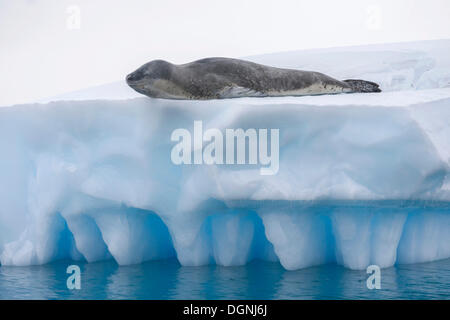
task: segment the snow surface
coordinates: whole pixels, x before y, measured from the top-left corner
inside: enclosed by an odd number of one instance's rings
[[[387,267],[397,263],[417,263],[450,257],[450,61],[450,40],[430,42],[284,53],[252,57],[254,61],[275,65],[322,71],[340,78],[361,78],[380,82],[385,92],[378,94],[351,94],[307,97],[261,98],[203,101],[172,101],[129,96],[113,93],[109,100],[82,100],[86,97],[96,99],[95,90],[76,94],[80,101],[62,101],[0,108],[0,261],[2,265],[22,265],[41,264],[63,258],[82,259],[90,262],[112,258],[122,265],[176,256],[183,265],[199,265],[213,263],[227,266],[244,264],[255,258],[279,262],[289,270],[332,262],[354,269],[362,269],[371,264]],[[279,128],[280,161],[278,174],[271,176],[260,175],[258,165],[174,165],[169,157],[175,144],[170,138],[173,130],[184,127],[192,132],[194,120],[202,120],[204,129],[213,128]],[[105,86],[98,96],[104,99],[108,91]]]
[[[450,39],[440,40],[400,43],[319,49],[276,53],[245,57],[244,59],[258,63],[284,68],[319,71],[340,80],[356,78],[377,82],[383,91],[411,90],[450,87]],[[97,100],[101,99],[116,100],[121,100],[141,97],[141,95],[129,87],[124,80],[115,82],[40,100],[41,103],[64,100]]]

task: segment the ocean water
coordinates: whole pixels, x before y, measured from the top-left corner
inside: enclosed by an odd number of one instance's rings
[[[405,265],[399,265],[381,270],[381,289],[369,290],[365,284],[369,275],[364,271],[353,271],[333,264],[292,271],[285,271],[279,263],[254,261],[245,266],[235,267],[224,267],[213,265],[198,267],[182,267],[175,259],[150,262],[131,266],[119,266],[113,261],[100,262],[91,264],[67,261],[62,261],[40,266],[16,267],[0,266],[0,299],[450,299],[450,259],[429,263]],[[72,264],[77,264],[81,270],[81,290],[69,290],[66,285],[67,277],[66,268]]]

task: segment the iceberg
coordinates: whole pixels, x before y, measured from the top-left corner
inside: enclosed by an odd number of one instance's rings
[[[87,99],[78,91],[74,100],[69,96],[38,103],[0,108],[0,261],[2,265],[22,266],[47,263],[65,258],[90,262],[113,259],[121,265],[136,264],[144,261],[176,257],[182,265],[196,266],[213,263],[225,266],[243,265],[254,259],[277,261],[290,270],[328,263],[337,263],[350,269],[363,269],[372,264],[387,268],[397,263],[416,263],[450,258],[450,77],[450,40],[433,42],[284,53],[252,57],[254,61],[281,66],[324,71],[338,78],[356,77],[379,82],[384,93],[274,98],[249,98],[203,101],[172,101],[133,96],[107,99],[105,87],[97,100],[89,90]],[[196,121],[201,121],[204,131],[212,129],[224,132],[228,129],[278,129],[279,169],[275,174],[261,175],[258,163],[174,163],[170,156],[176,143],[171,138],[174,131],[181,127],[193,133]]]

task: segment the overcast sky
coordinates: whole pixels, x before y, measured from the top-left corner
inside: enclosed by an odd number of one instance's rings
[[[256,54],[312,48],[450,38],[450,0],[280,0],[145,0],[0,0],[0,105],[23,103],[79,89],[123,79],[125,75],[147,61],[160,58],[176,63],[182,63],[208,56],[239,57]]]

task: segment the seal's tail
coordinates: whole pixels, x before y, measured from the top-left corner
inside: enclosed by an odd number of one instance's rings
[[[343,82],[347,83],[354,92],[381,92],[381,89],[379,89],[379,85],[373,82],[362,80],[353,79],[349,79],[347,80],[343,80]]]

